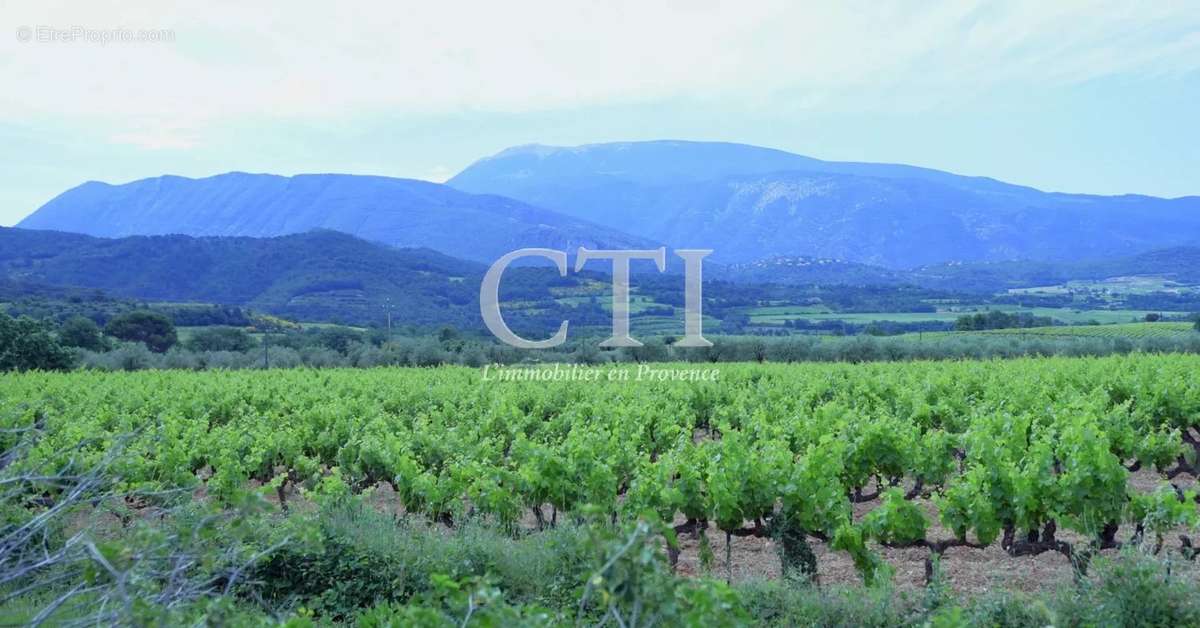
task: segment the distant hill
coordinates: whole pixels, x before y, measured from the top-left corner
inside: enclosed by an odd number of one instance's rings
[[[962,264],[958,263],[935,265],[918,268],[907,273],[911,283],[930,287],[949,288],[957,290],[994,292],[1007,289],[1054,285],[1076,280],[1096,280],[1132,276],[1157,276],[1184,284],[1200,284],[1200,247],[1171,247],[1113,259],[1060,263],[1021,261]]]
[[[1154,276],[1189,285],[1200,285],[1200,247],[1172,247],[1114,259],[1073,262],[1010,261],[996,262],[950,263],[924,266],[908,270],[898,270],[841,260],[804,257],[775,257],[748,263],[725,266],[714,265],[706,276],[742,283],[773,283],[785,285],[911,285],[934,289],[979,293],[993,293],[1015,288],[1050,286],[1078,280],[1101,280],[1118,277]]]
[[[300,321],[381,324],[390,308],[395,324],[432,329],[448,324],[464,330],[482,330],[477,291],[486,266],[424,249],[396,249],[336,232],[322,230],[274,238],[163,236],[137,236],[113,239],[59,232],[0,227],[0,301],[19,301],[27,296],[67,300],[92,299],[97,290],[117,298],[174,303],[208,303],[252,309]],[[1200,285],[1200,248],[1179,247],[1118,259],[1076,263],[1019,262],[946,264],[903,271],[827,258],[780,257],[738,265],[705,264],[705,314],[735,321],[741,308],[772,302],[796,303],[814,298],[848,311],[910,306],[927,298],[957,298],[971,292],[989,295],[1008,289],[1052,285],[1074,280],[1149,275]],[[603,289],[609,281],[607,275],[588,271],[563,278],[548,268],[516,268],[506,273],[502,289],[506,306],[505,319],[515,329],[543,335],[569,318],[576,333],[590,328],[604,333],[611,324]],[[659,317],[672,329],[682,324],[679,313],[663,318],[662,310],[683,306],[683,279],[646,271],[633,279],[640,297],[649,298],[656,304],[634,316]],[[1174,308],[1165,307],[1161,298],[1145,306],[1152,309],[1194,310],[1195,297],[1187,297]]]
[[[295,319],[360,323],[383,321],[389,304],[396,324],[479,326],[478,286],[485,267],[425,249],[393,249],[330,230],[272,238],[159,236],[106,239],[70,233],[0,228],[0,284],[10,286],[71,286],[101,290],[115,296],[148,300],[201,302],[245,306]]]
[[[270,237],[327,228],[396,247],[425,247],[459,258],[490,262],[509,251],[523,247],[573,249],[581,245],[597,248],[647,248],[653,243],[602,226],[506,198],[465,193],[443,185],[422,181],[384,177],[329,174],[282,176],[236,172],[200,179],[165,176],[119,185],[89,182],[62,193],[18,224],[22,228],[73,232],[104,237],[179,234],[198,236],[233,236]]]
[[[739,144],[669,141],[585,145],[576,147],[523,146],[477,161],[447,183],[467,192],[503,195],[681,248],[713,248],[713,262],[742,264],[775,257],[807,257],[837,259],[901,269],[940,263],[1019,260],[1070,261],[1119,257],[1171,246],[1200,244],[1200,197],[1165,199],[1134,195],[1110,196],[1048,193],[983,177],[972,177],[903,165],[822,161],[781,151]]]

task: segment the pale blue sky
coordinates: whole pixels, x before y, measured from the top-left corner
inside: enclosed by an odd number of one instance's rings
[[[1183,2],[849,3],[836,7],[794,2],[539,3],[391,3],[350,15],[306,3],[289,3],[286,18],[230,3],[60,3],[19,0],[0,4],[0,18],[9,33],[0,40],[0,226],[13,224],[58,193],[85,180],[121,182],[167,173],[202,176],[233,170],[282,173],[349,172],[443,180],[479,157],[523,143],[567,144],[661,138],[737,141],[774,147],[825,159],[901,162],[991,177],[1050,190],[1178,196],[1200,193],[1200,6]],[[107,29],[170,29],[174,41],[147,43],[39,40],[38,26],[67,31],[76,26],[95,32]],[[20,41],[20,27],[33,29],[30,41]]]

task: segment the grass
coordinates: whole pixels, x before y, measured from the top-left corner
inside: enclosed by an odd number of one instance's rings
[[[829,307],[821,306],[775,305],[773,306],[764,306],[751,309],[747,313],[752,316],[799,316],[830,313]]]
[[[478,521],[467,520],[451,531],[414,519],[400,518],[367,505],[362,499],[345,504],[322,507],[318,513],[293,514],[280,524],[277,533],[297,536],[316,533],[322,540],[314,547],[288,545],[258,567],[257,577],[268,584],[263,591],[267,598],[279,603],[295,595],[320,599],[326,613],[345,613],[383,598],[398,600],[429,587],[436,573],[458,578],[489,575],[505,592],[509,600],[567,607],[573,602],[576,584],[586,576],[591,562],[586,545],[587,530],[567,523],[535,534],[514,536]]]
[[[589,302],[594,296],[599,306],[607,311],[612,311],[612,300],[611,295],[606,295],[580,296],[568,296],[555,298],[555,301],[563,305],[575,306]],[[662,307],[665,305],[655,302],[651,297],[633,294],[630,297],[630,310],[631,314],[638,314],[652,307]]]
[[[359,332],[367,331],[366,327],[346,325],[335,323],[317,323],[305,322],[301,324],[303,328],[308,329],[340,328],[341,328]]]

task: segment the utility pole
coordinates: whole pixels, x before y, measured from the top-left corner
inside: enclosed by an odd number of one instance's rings
[[[384,307],[386,312],[387,328],[387,336],[390,340],[392,333],[392,323],[391,302],[390,298],[385,298],[385,302]]]
[[[269,369],[269,351],[270,331],[270,327],[266,326],[264,329],[264,338],[263,342],[264,350],[264,369]]]

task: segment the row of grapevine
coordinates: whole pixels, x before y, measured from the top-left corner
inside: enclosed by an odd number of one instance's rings
[[[224,500],[252,481],[275,488],[280,498],[337,484],[354,491],[387,483],[403,510],[451,525],[464,517],[483,517],[514,530],[532,517],[538,527],[586,512],[613,518],[651,518],[679,532],[704,534],[710,525],[728,535],[775,535],[796,556],[805,557],[808,541],[816,538],[848,552],[868,579],[887,575],[872,546],[926,546],[934,556],[953,546],[983,547],[998,542],[1011,554],[1063,553],[1082,568],[1093,550],[1149,538],[1196,522],[1195,498],[1181,482],[1192,470],[1200,444],[1200,357],[1136,355],[1110,358],[845,365],[722,365],[718,382],[484,382],[476,370],[462,368],[240,372],[38,373],[0,375],[0,419],[7,430],[36,428],[39,437],[25,464],[61,467],[70,457],[98,458],[112,446],[124,449],[116,469],[130,488],[151,492],[204,485],[209,498]],[[1127,478],[1137,468],[1161,473],[1162,485],[1151,492],[1134,490]],[[920,502],[930,501],[952,538],[927,538],[931,522]],[[1093,539],[1088,545],[1066,543],[1055,536],[1060,527]],[[875,504],[864,517],[853,517],[855,502]]]
[[[1191,336],[1195,334],[1193,323],[1185,322],[1139,322],[1133,323],[1040,327],[987,330],[973,333],[995,336],[1028,336],[1077,338],[1081,337],[1142,339],[1151,338],[1175,338]]]

